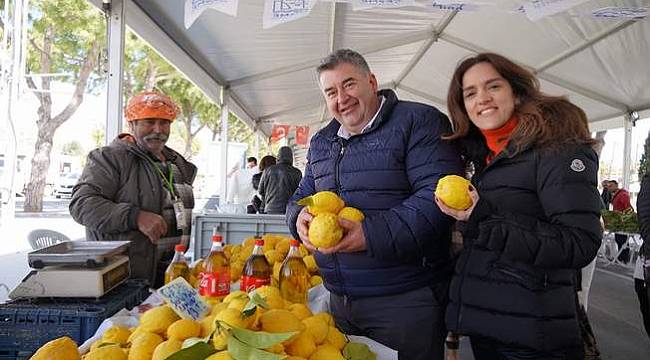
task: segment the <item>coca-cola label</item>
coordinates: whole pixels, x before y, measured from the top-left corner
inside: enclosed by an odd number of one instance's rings
[[[224,271],[208,273],[202,271],[199,275],[200,282],[199,285],[199,294],[203,296],[216,297],[227,296],[230,292],[230,270],[224,270]]]
[[[240,290],[245,292],[249,292],[256,289],[266,285],[270,285],[271,281],[270,278],[263,278],[251,276],[242,275],[240,286]]]

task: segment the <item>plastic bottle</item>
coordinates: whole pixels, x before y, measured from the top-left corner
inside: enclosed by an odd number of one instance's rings
[[[263,251],[264,241],[261,237],[256,237],[253,252],[246,262],[243,270],[240,285],[240,290],[242,291],[249,292],[260,287],[271,284],[272,269],[267,260]]]
[[[294,303],[307,303],[308,297],[309,283],[310,275],[299,251],[299,243],[296,239],[290,241],[290,251],[282,264],[279,276],[279,286],[281,294],[284,299]]]
[[[226,256],[223,249],[223,237],[217,233],[215,228],[213,230],[211,251],[204,259],[200,269],[199,278],[199,294],[203,296],[220,299],[226,297],[230,292],[230,270],[229,261]]]
[[[173,258],[171,262],[167,268],[165,272],[164,279],[164,283],[166,284],[179,277],[183,277],[186,281],[190,282],[190,270],[188,265],[184,257],[184,253],[187,248],[185,245],[179,244],[175,246],[175,253]]]

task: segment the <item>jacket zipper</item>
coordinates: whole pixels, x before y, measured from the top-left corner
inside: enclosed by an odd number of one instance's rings
[[[342,139],[339,139],[339,143],[341,148],[337,157],[335,165],[335,181],[336,191],[339,196],[341,192],[340,185],[340,166],[339,166],[345,152],[346,146],[346,141]],[[340,269],[340,265],[338,261],[337,254],[333,252],[332,256],[335,263],[335,267],[337,276],[340,280],[342,289],[343,291],[344,297],[347,297],[347,293],[346,288]]]

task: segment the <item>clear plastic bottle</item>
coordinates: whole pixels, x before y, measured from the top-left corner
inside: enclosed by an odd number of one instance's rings
[[[294,303],[307,303],[308,297],[309,284],[310,275],[300,253],[299,248],[300,244],[296,239],[290,241],[290,250],[281,267],[279,278],[279,286],[281,294],[284,299]]]
[[[187,249],[186,245],[179,244],[175,246],[175,253],[173,258],[171,262],[167,268],[165,272],[164,279],[164,283],[166,284],[179,277],[183,277],[186,281],[190,282],[190,270],[188,265],[184,257],[184,253]]]
[[[249,292],[260,287],[271,284],[272,269],[267,260],[263,252],[264,240],[257,236],[255,240],[255,245],[252,253],[245,263],[241,278],[240,287],[241,291]]]
[[[213,230],[211,251],[204,259],[201,265],[199,276],[199,291],[200,295],[215,298],[223,298],[230,293],[230,270],[229,261],[226,256],[223,249],[223,237],[217,233],[215,228]]]

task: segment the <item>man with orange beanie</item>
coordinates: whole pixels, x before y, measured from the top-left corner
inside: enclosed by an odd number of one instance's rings
[[[166,261],[172,258],[174,245],[187,240],[182,236],[189,234],[191,209],[195,206],[191,185],[195,179],[197,168],[178,153],[165,145],[169,137],[171,124],[178,114],[178,107],[168,96],[155,92],[142,92],[131,98],[125,110],[130,134],[122,133],[108,146],[96,149],[89,153],[86,165],[78,183],[74,188],[69,209],[74,219],[86,227],[87,240],[107,241],[114,240],[131,240],[129,252],[132,278],[148,279],[153,287],[157,287],[162,284]]]

